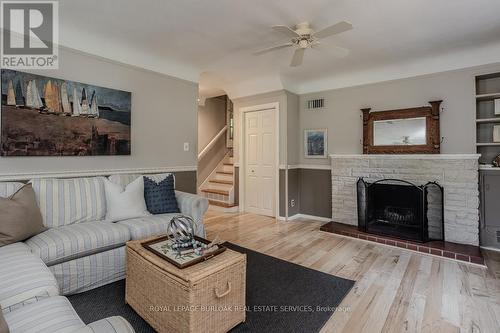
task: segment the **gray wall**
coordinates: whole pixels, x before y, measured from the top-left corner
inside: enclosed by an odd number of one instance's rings
[[[302,214],[322,217],[331,218],[331,199],[332,195],[331,186],[331,174],[330,170],[325,170],[298,168],[288,169],[288,216],[292,217],[297,214]],[[280,170],[280,216],[285,216],[285,169]],[[295,200],[295,206],[291,207],[291,200]]]
[[[214,137],[226,124],[226,96],[221,96],[219,97],[207,98],[204,105],[198,105],[198,152],[202,151]]]
[[[196,169],[197,161],[197,101],[198,89],[197,84],[190,82],[121,64],[67,49],[61,47],[59,56],[60,70],[33,71],[34,73],[132,92],[132,103],[131,156],[57,157],[0,157],[0,173],[35,173],[43,171],[59,172],[66,171],[139,168],[190,166]],[[183,149],[183,142],[190,143],[190,149],[187,153]]]
[[[196,171],[181,171],[179,172],[174,172],[175,178],[175,184],[176,190],[182,191],[195,194],[197,193]]]
[[[221,136],[212,147],[198,162],[198,175],[197,173],[198,181],[198,187],[204,182],[225,156],[228,150],[226,146],[226,136]]]
[[[301,184],[300,169],[289,169],[288,172],[288,217],[301,213],[301,206],[300,196]],[[296,203],[292,208],[292,199]]]
[[[299,163],[300,160],[298,147],[301,143],[298,129],[300,126],[299,122],[300,120],[299,95],[294,94],[287,91],[286,93],[287,99],[287,133],[286,137],[287,155],[287,164],[291,165]]]
[[[239,167],[235,166],[234,169],[234,203],[235,205],[239,205]]]
[[[226,96],[218,96],[220,97],[206,98],[204,106],[198,106],[198,151],[201,152],[220,131],[226,124]],[[198,186],[200,186],[207,178],[227,153],[226,139],[226,135],[222,135],[211,148],[198,162]]]
[[[332,90],[302,95],[300,97],[300,125],[299,132],[301,136],[304,129],[313,128],[328,128],[328,154],[339,154],[362,153],[361,141],[362,135],[362,123],[360,117],[360,108],[371,107],[373,111],[395,109],[427,105],[428,100],[443,100],[443,111],[441,115],[441,134],[444,138],[441,149],[441,153],[475,153],[475,84],[474,75],[500,71],[500,64],[496,64],[417,77],[348,88]],[[304,110],[307,99],[325,97],[325,109],[312,111]],[[303,145],[299,144],[300,164],[329,164],[329,159],[307,159],[303,157]]]
[[[285,196],[286,190],[286,173],[284,169],[280,169],[279,172],[279,216],[283,217],[286,216],[286,194]]]
[[[303,214],[329,218],[331,218],[331,197],[332,195],[331,170],[304,169],[300,169],[300,192],[299,190],[300,213]]]

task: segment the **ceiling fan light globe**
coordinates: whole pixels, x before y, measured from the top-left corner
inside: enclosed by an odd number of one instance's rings
[[[309,42],[308,40],[304,39],[303,39],[298,42],[298,46],[301,48],[305,48],[304,49],[308,47],[310,43]]]

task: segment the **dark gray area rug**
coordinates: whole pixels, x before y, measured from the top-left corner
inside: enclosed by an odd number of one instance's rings
[[[247,309],[246,321],[235,328],[230,332],[273,332],[277,333],[292,332],[318,332],[330,317],[345,296],[354,285],[354,281],[348,280],[307,268],[250,250],[230,243],[225,243],[228,248],[247,254],[247,284],[246,297]],[[123,280],[96,289],[68,297],[71,303],[84,322],[89,323],[110,316],[120,315],[127,319],[138,333],[144,333],[155,332],[145,321],[136,314],[132,308],[124,303],[125,281]]]

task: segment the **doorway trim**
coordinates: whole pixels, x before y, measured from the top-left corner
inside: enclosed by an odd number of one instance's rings
[[[239,206],[240,212],[244,212],[246,204],[245,192],[246,186],[246,169],[245,152],[246,154],[245,141],[246,134],[245,127],[245,116],[247,112],[260,111],[271,111],[275,113],[275,141],[276,149],[275,170],[275,208],[274,217],[278,219],[279,213],[279,204],[280,200],[279,181],[280,144],[279,140],[280,136],[279,130],[280,128],[279,117],[279,102],[274,102],[272,103],[262,104],[239,108],[239,114],[240,118],[239,122],[240,134],[238,142],[239,142],[239,159],[238,159],[240,168],[239,173]]]

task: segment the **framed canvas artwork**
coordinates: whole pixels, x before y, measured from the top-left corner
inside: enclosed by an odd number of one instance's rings
[[[131,155],[131,92],[118,90],[11,70],[1,69],[1,135],[0,152],[2,156],[82,156],[105,155]]]
[[[304,150],[306,158],[327,158],[327,129],[306,129],[304,132]]]

